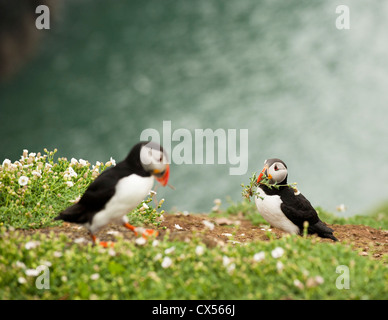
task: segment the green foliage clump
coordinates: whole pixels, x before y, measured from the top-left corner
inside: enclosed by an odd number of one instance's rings
[[[19,231],[9,232],[3,227],[0,232],[0,299],[384,299],[388,298],[387,280],[388,276],[385,265],[361,256],[349,248],[340,244],[322,243],[312,239],[295,236],[290,236],[263,242],[252,242],[241,245],[226,245],[209,248],[198,238],[194,238],[189,242],[169,240],[168,236],[160,240],[149,241],[140,245],[135,242],[119,239],[113,248],[107,249],[89,244],[69,244],[65,236],[36,234],[31,237],[21,237]],[[49,273],[49,289],[39,289],[36,285],[38,274],[33,271],[41,265],[47,266]],[[349,288],[343,288],[346,280],[341,273],[344,267],[348,270]]]
[[[73,158],[69,161],[64,157],[53,160],[57,150],[49,151],[45,150],[45,154],[28,153],[25,149],[19,161],[12,162],[8,159],[4,160],[0,168],[0,226],[11,226],[15,228],[39,228],[61,224],[62,222],[52,220],[60,212],[80,198],[87,188],[100,173],[116,163],[112,158],[104,164],[98,161],[94,166],[84,159],[77,160]],[[162,214],[156,211],[161,207],[160,202],[155,209],[149,204],[152,198],[145,200],[146,206],[142,202],[135,211],[129,214],[129,218],[136,220],[137,224],[148,223],[158,225],[157,218]]]

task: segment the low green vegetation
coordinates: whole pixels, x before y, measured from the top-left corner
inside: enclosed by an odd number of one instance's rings
[[[54,152],[47,152],[44,156],[24,153],[21,160],[15,163],[6,160],[0,168],[0,299],[388,299],[388,277],[386,257],[378,261],[360,255],[350,247],[339,243],[320,242],[315,238],[292,236],[234,245],[228,244],[209,247],[204,244],[199,236],[195,236],[188,242],[171,239],[168,232],[161,240],[131,241],[118,236],[114,248],[95,247],[89,242],[78,243],[72,242],[63,234],[45,234],[39,232],[26,236],[22,229],[47,227],[60,223],[51,221],[57,213],[79,197],[89,184],[101,171],[114,164],[113,158],[105,164],[99,163],[92,167],[88,161],[60,158],[54,162]],[[150,197],[133,212],[129,213],[131,221],[138,218],[137,223],[158,225],[157,218],[163,211],[159,212],[162,201],[153,208]],[[351,222],[333,216],[319,208],[319,213],[330,223],[366,223],[370,225],[387,226],[386,215],[380,216],[378,211],[373,216],[352,218]],[[256,213],[253,203],[244,201],[239,203],[233,203],[222,213],[226,215],[243,215],[258,224],[266,222]]]

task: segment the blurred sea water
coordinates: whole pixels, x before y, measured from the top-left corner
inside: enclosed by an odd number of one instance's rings
[[[339,204],[346,204],[348,214],[362,213],[388,198],[387,98],[388,76],[388,3],[357,1],[278,1],[252,0],[230,1],[219,0],[177,1],[117,1],[113,4],[104,1],[70,0],[63,6],[60,19],[52,25],[35,57],[10,82],[0,85],[0,159],[17,160],[25,148],[34,152],[58,148],[58,155],[106,162],[112,157],[118,161],[124,158],[143,130],[153,128],[163,133],[163,121],[171,121],[172,130],[184,128],[193,133],[195,129],[249,129],[248,170],[244,176],[229,176],[229,164],[172,164],[170,181],[176,190],[158,188],[158,196],[166,198],[165,207],[198,212],[211,210],[214,198],[221,198],[224,208],[227,196],[236,201],[241,199],[241,183],[248,183],[252,173],[261,169],[265,159],[278,156],[288,164],[290,182],[298,182],[299,189],[315,205],[333,211]],[[350,7],[350,30],[336,29],[336,7],[342,3]]]

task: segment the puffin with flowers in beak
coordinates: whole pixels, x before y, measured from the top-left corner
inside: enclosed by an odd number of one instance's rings
[[[137,207],[142,200],[150,193],[154,183],[154,178],[163,186],[167,185],[170,171],[167,154],[160,145],[154,142],[143,141],[135,145],[131,150],[126,158],[115,166],[103,171],[89,186],[78,202],[59,213],[55,220],[61,220],[82,225],[89,230],[93,243],[97,243],[95,233],[101,228],[109,223],[113,222],[120,223],[135,233],[135,235],[141,234],[145,238],[158,235],[158,231],[150,229],[135,227],[129,223],[128,218],[126,214]],[[108,242],[99,242],[104,247],[108,246]]]
[[[304,229],[305,222],[308,222],[307,234],[316,234],[320,237],[325,238],[329,238],[335,241],[339,241],[333,234],[333,230],[320,220],[316,211],[308,200],[294,187],[287,184],[288,172],[286,164],[280,159],[275,158],[264,161],[264,167],[258,177],[257,182],[258,186],[255,201],[256,206],[259,212],[268,223],[275,227],[291,234],[302,234]]]

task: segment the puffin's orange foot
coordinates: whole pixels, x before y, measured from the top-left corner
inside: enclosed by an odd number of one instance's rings
[[[105,248],[111,247],[112,249],[114,246],[114,242],[108,241],[110,242],[104,241],[100,241],[99,245]]]

